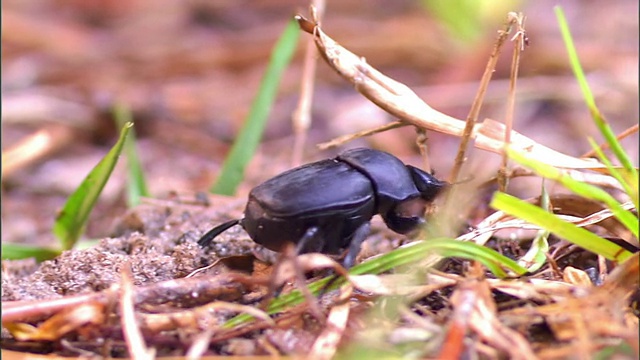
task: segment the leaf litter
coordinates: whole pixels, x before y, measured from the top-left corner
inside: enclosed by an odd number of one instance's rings
[[[339,291],[329,292],[315,300],[326,318],[325,322],[312,315],[308,301],[270,317],[261,310],[269,289],[270,266],[253,257],[255,246],[242,231],[228,235],[208,253],[196,246],[195,241],[210,225],[231,217],[219,208],[239,213],[242,202],[211,199],[211,207],[180,201],[149,201],[123,216],[114,237],[103,239],[96,248],[69,251],[39,267],[27,264],[28,270],[3,261],[3,348],[65,354],[91,353],[112,356],[153,356],[149,349],[159,355],[254,354],[310,354],[317,358],[332,358],[338,351],[398,355],[407,352],[442,358],[458,358],[470,353],[489,358],[546,358],[589,357],[605,348],[622,357],[636,358],[638,353],[638,254],[609,272],[595,277],[586,271],[600,266],[596,257],[574,247],[567,249],[559,239],[550,238],[549,269],[518,279],[494,279],[476,262],[447,260],[436,269],[409,274],[410,281],[397,274],[355,276]],[[366,96],[386,110],[411,124],[459,136],[464,122],[432,110],[407,87],[392,80],[330,40],[319,28],[311,30],[319,47],[328,47],[341,59],[328,62],[346,67],[340,71]],[[553,198],[554,210],[581,224],[637,245],[637,240],[627,235],[603,208],[575,206],[576,199]],[[594,169],[606,175],[603,164],[561,154],[513,131],[510,141],[544,162],[572,170]],[[498,214],[460,238],[486,243],[490,238],[500,251],[522,255],[524,243],[512,247],[496,231],[500,229],[520,229],[528,227]],[[501,152],[505,126],[490,119],[474,127],[475,145],[482,149]],[[230,329],[224,325],[238,313],[250,314],[255,320]],[[327,267],[324,259],[303,256],[298,261],[310,268]],[[230,256],[248,257],[249,261],[219,261]],[[373,237],[389,236],[379,224]],[[284,293],[301,284],[295,281],[285,285]],[[216,265],[193,276],[187,276],[209,264]]]

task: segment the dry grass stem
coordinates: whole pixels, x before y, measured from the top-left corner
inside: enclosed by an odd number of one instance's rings
[[[321,150],[325,150],[334,147],[340,146],[355,139],[376,134],[390,130],[402,127],[409,125],[400,121],[396,121],[374,128],[365,130],[352,134],[348,134],[334,139],[328,142],[318,144],[317,147]]]
[[[416,128],[417,135],[416,140],[416,144],[420,152],[421,156],[423,160],[423,165],[422,169],[427,172],[431,172],[431,167],[429,159],[428,141],[427,130],[420,128]]]
[[[11,176],[17,171],[30,165],[38,161],[68,145],[74,136],[74,130],[68,126],[55,124],[46,126],[39,130],[35,133],[25,138],[10,148],[2,152],[2,177],[5,178]]]
[[[180,299],[191,299],[194,293],[198,294],[201,299],[230,299],[239,297],[244,286],[254,284],[254,280],[248,276],[229,273],[213,277],[198,277],[187,279],[186,278],[165,281],[135,288],[133,301],[136,305],[147,302],[160,303],[171,300],[176,301]],[[96,293],[67,296],[62,298],[32,301],[2,302],[2,322],[13,322],[36,321],[66,309],[75,307],[85,303],[96,302],[107,304],[113,302],[119,290],[116,286]]]
[[[596,224],[606,229],[610,232],[634,245],[637,245],[637,239],[634,240],[632,236],[622,226],[609,209],[603,209],[592,213],[593,204],[598,205],[598,204],[585,201],[579,202],[572,197],[558,196],[552,196],[552,202],[555,206],[554,213],[564,221],[572,223],[580,227],[584,227]],[[506,229],[537,230],[542,230],[539,226],[531,224],[519,219],[514,219],[500,211],[497,211],[488,216],[479,223],[474,230],[460,236],[456,239],[463,241],[473,241],[479,245],[483,245],[499,230]],[[626,210],[630,210],[634,209],[634,205],[630,201],[621,205]],[[538,204],[540,198],[528,199],[528,202]],[[576,214],[585,214],[577,217]]]
[[[525,49],[525,45],[528,41],[524,27],[524,23],[526,18],[522,13],[509,13],[508,17],[516,28],[516,32],[511,40],[516,42],[513,52],[510,76],[509,89],[507,99],[507,104],[505,118],[506,129],[504,143],[507,148],[511,143],[511,133],[513,126],[515,108],[516,86],[520,62],[521,51]],[[505,151],[502,155],[501,167],[498,172],[498,183],[500,192],[506,192],[508,184],[508,157]]]
[[[140,327],[146,331],[159,332],[174,329],[178,327],[185,331],[190,330],[196,332],[203,330],[200,322],[202,319],[207,320],[211,320],[209,315],[217,311],[226,311],[238,313],[245,313],[264,321],[271,325],[276,325],[267,313],[255,307],[227,302],[215,301],[210,303],[190,309],[171,312],[157,313],[148,313],[140,314]]]
[[[302,293],[305,298],[310,311],[318,321],[325,322],[325,316],[316,299],[309,289],[306,282],[305,271],[314,269],[338,266],[336,262],[324,255],[314,253],[298,255],[291,243],[285,249],[280,257],[280,259],[274,266],[270,283],[270,288],[268,294],[263,303],[267,305],[276,293],[276,289],[281,289],[289,279],[294,278],[298,290]]]
[[[328,36],[317,26],[300,15],[295,16],[303,30],[312,34],[320,53],[330,66],[344,78],[353,84],[357,90],[374,103],[401,121],[427,130],[431,130],[455,136],[463,136],[465,126],[465,122],[434,110],[405,85],[387,77],[368,64],[362,59],[341,46]],[[580,159],[555,151],[540,144],[515,131],[511,131],[512,149],[523,153],[529,157],[559,168],[576,169],[590,169],[603,172],[607,172],[605,165],[593,159]],[[485,119],[482,123],[474,125],[471,134],[475,140],[474,145],[481,149],[500,154],[504,152],[504,141],[506,128],[504,124],[490,119]]]
[[[617,135],[617,140],[621,140],[633,134],[638,132],[639,126],[639,124],[636,124],[632,126],[624,130],[624,131]],[[596,156],[595,149],[594,151],[593,149],[580,156],[583,158],[587,158]],[[602,143],[597,146],[603,150],[605,150],[609,148],[609,147],[608,143]]]
[[[311,109],[317,63],[316,49],[313,45],[313,40],[309,39],[306,46],[301,84],[300,97],[296,108],[293,113],[292,117],[294,133],[294,142],[292,154],[292,167],[299,166],[302,162],[308,130],[311,124]],[[314,22],[319,23],[324,13],[325,5],[325,0],[313,0],[310,9]]]
[[[272,328],[273,324],[263,321],[254,321],[242,326],[229,329],[222,329],[216,333],[214,335],[211,339],[211,343],[216,343],[241,336],[248,333],[268,328]],[[276,327],[281,326],[286,323],[293,320],[298,319],[309,309],[306,303],[302,303],[287,310],[288,311],[279,315],[276,320]]]
[[[507,24],[505,24],[504,29],[498,32],[498,37],[495,43],[484,72],[480,81],[480,85],[472,104],[470,111],[466,119],[465,126],[461,136],[461,140],[451,173],[449,177],[449,182],[454,184],[457,180],[462,166],[465,160],[465,155],[468,143],[472,136],[472,132],[478,119],[479,113],[483,103],[487,88],[489,84],[497,63],[503,45],[506,40],[511,28],[516,20],[509,18]]]
[[[211,338],[214,332],[214,329],[210,328],[197,335],[188,350],[186,354],[186,358],[192,360],[200,359],[204,355],[208,348],[210,343]]]
[[[71,332],[76,331],[86,326],[91,325],[97,326],[102,325],[105,320],[105,306],[97,301],[80,305],[76,307],[66,309],[56,314],[36,327],[27,323],[19,322],[20,323],[6,322],[2,325],[7,328],[16,339],[22,341],[58,341],[65,335]]]
[[[350,301],[347,299],[332,307],[325,326],[321,334],[318,336],[311,349],[310,356],[311,358],[320,360],[333,358],[336,352],[345,330],[350,311]]]
[[[146,348],[145,342],[138,325],[134,308],[133,294],[134,290],[130,265],[127,263],[121,270],[121,289],[120,304],[121,322],[123,331],[129,354],[132,359],[155,359],[155,350]]]

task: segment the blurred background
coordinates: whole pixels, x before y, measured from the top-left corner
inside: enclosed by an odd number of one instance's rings
[[[115,142],[119,131],[110,112],[115,103],[127,104],[133,112],[138,140],[137,145],[152,196],[162,198],[172,193],[206,191],[215,180],[221,164],[243,122],[269,59],[271,48],[294,13],[308,14],[308,2],[289,0],[244,1],[214,0],[7,0],[2,2],[2,241],[46,244],[54,240],[50,231],[57,209]],[[632,0],[546,1],[493,1],[412,0],[328,1],[322,24],[326,33],[387,75],[413,88],[431,107],[462,120],[467,116],[497,34],[510,10],[524,12],[530,45],[522,55],[515,116],[515,130],[539,142],[569,155],[578,156],[589,150],[588,135],[600,142],[569,65],[553,9],[557,3],[563,7],[598,105],[617,134],[638,123],[638,2]],[[313,123],[304,154],[307,161],[331,156],[340,149],[319,152],[316,143],[395,120],[365,99],[320,60],[312,108]],[[286,71],[260,147],[237,194],[244,197],[252,186],[290,167],[292,136],[291,117],[299,97],[303,55],[310,36],[302,33],[296,55]],[[118,165],[90,219],[87,237],[107,237],[115,219],[126,210],[123,163]],[[390,151],[409,163],[420,164],[413,128],[403,128],[357,141],[347,146],[368,146]],[[505,45],[480,117],[502,120],[504,116],[513,43]],[[459,139],[429,131],[430,162],[438,175],[445,178],[451,168]],[[484,167],[498,167],[496,155],[474,150],[472,158]],[[27,141],[27,148],[18,152],[27,159],[9,167],[5,155]],[[636,133],[622,142],[638,164],[638,137]],[[520,196],[530,196],[539,190],[539,183],[532,193],[524,186],[512,188]]]

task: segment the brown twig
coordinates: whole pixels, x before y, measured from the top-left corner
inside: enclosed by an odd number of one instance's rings
[[[408,124],[398,121],[394,122],[370,129],[367,129],[356,133],[350,134],[345,135],[334,139],[328,142],[322,143],[317,145],[320,150],[325,150],[329,148],[336,147],[353,140],[358,138],[372,135],[393,129],[408,126]]]
[[[622,132],[618,135],[617,135],[616,139],[619,141],[634,133],[638,132],[639,126],[639,124],[635,124]],[[580,156],[580,157],[584,158],[593,157],[597,154],[596,153],[593,149]],[[603,143],[598,145],[600,149],[604,150],[609,148],[609,147],[608,143]]]
[[[132,279],[132,274],[130,264],[126,263],[121,270],[121,285],[120,304],[121,322],[125,340],[129,354],[134,359],[151,359],[155,358],[155,349],[147,349],[145,342],[138,325],[134,308],[133,297],[134,289]]]
[[[176,301],[182,298],[192,299],[194,292],[198,294],[200,299],[219,299],[226,300],[240,297],[244,285],[254,284],[251,277],[241,274],[229,273],[213,277],[204,276],[186,279],[178,279],[165,281],[136,288],[134,294],[134,304],[149,302],[159,303],[171,300]],[[68,296],[58,299],[50,299],[31,301],[2,302],[2,322],[21,322],[32,321],[47,317],[62,310],[93,301],[107,304],[113,301],[120,290],[116,286],[96,293]]]
[[[178,310],[169,312],[155,313],[144,313],[140,314],[140,327],[147,332],[159,332],[174,329],[178,327],[186,331],[202,331],[200,321],[204,319],[212,323],[211,315],[216,311],[222,310],[230,312],[245,313],[250,315],[257,319],[263,320],[274,325],[276,325],[266,312],[256,307],[252,306],[220,301],[214,301],[204,305],[183,310]],[[210,326],[210,328],[215,328],[215,326]]]
[[[462,136],[464,132],[465,122],[440,112],[432,108],[416,95],[409,87],[386,76],[374,68],[367,64],[365,60],[348,51],[328,36],[317,26],[300,15],[295,16],[302,30],[313,35],[320,53],[329,65],[345,79],[352,83],[359,92],[375,104],[403,122],[425,129],[456,136]],[[511,134],[512,148],[533,159],[538,160],[559,168],[582,169],[589,169],[607,173],[606,166],[598,161],[575,158],[558,152],[544,146],[512,130]],[[474,145],[478,148],[500,154],[504,152],[504,134],[506,130],[504,124],[490,119],[486,119],[482,123],[472,126],[470,136],[475,138]]]
[[[515,21],[514,19],[509,18],[507,24],[505,24],[504,29],[500,31],[497,39],[495,43],[484,72],[480,81],[480,86],[472,104],[471,109],[466,119],[465,126],[461,136],[461,140],[449,178],[449,182],[453,183],[457,182],[460,170],[465,160],[465,153],[480,111],[486,91],[496,66],[498,58],[508,34]]]
[[[513,128],[513,124],[515,108],[516,86],[518,75],[521,53],[524,49],[528,40],[524,27],[524,23],[526,18],[522,13],[513,13],[509,13],[509,18],[515,21],[515,25],[517,29],[516,34],[512,37],[512,41],[516,41],[512,58],[508,97],[507,98],[507,108],[505,116],[505,124],[506,128],[504,142],[506,148],[511,144],[511,132]],[[508,185],[508,156],[506,150],[502,155],[502,160],[497,179],[500,191],[505,192]]]
[[[216,334],[211,338],[211,342],[215,343],[238,337],[251,332],[271,327],[273,327],[272,323],[261,320],[248,323],[245,325],[223,330]],[[308,308],[308,303],[304,302],[290,309],[278,316],[276,322],[281,323],[286,322],[301,316]]]
[[[320,335],[318,336],[311,349],[310,357],[314,359],[330,359],[334,358],[339,344],[346,328],[350,310],[350,298],[352,294],[353,287],[349,284],[345,286],[348,290],[343,292],[339,303],[332,308],[328,317],[326,326]]]
[[[294,133],[294,141],[292,161],[292,166],[297,166],[301,164],[308,131],[311,123],[311,107],[314,89],[315,75],[317,64],[316,49],[313,45],[313,39],[309,39],[305,53],[304,63],[299,101],[296,109],[293,114],[292,118]],[[325,5],[325,0],[313,0],[310,9],[313,21],[318,24],[324,13]]]
[[[2,178],[10,176],[16,171],[32,164],[38,161],[48,155],[68,145],[73,138],[74,134],[73,128],[63,125],[50,125],[42,128],[35,133],[30,135],[10,148],[2,152]]]
[[[417,135],[416,142],[422,158],[423,160],[423,170],[430,172],[431,168],[429,158],[427,141],[428,139],[427,134],[427,130],[422,128],[416,128]]]

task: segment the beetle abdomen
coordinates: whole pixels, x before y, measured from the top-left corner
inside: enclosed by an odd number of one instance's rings
[[[369,179],[357,170],[345,163],[330,159],[316,162],[287,171],[259,185],[250,192],[249,201],[257,201],[272,216],[281,218],[292,217],[303,217],[308,214],[319,214],[339,212],[343,209],[357,208],[374,197],[374,191]]]
[[[333,211],[318,212],[304,216],[292,216],[284,217],[274,216],[271,211],[264,208],[262,204],[250,197],[245,210],[245,216],[241,223],[243,227],[254,241],[273,251],[281,251],[287,243],[297,244],[303,237],[309,228],[316,226],[317,230],[318,241],[310,242],[310,247],[300,249],[300,253],[319,252],[330,254],[337,254],[342,249],[346,247],[357,228],[371,219],[375,213],[376,209],[374,198],[371,197],[365,202],[339,212]]]

